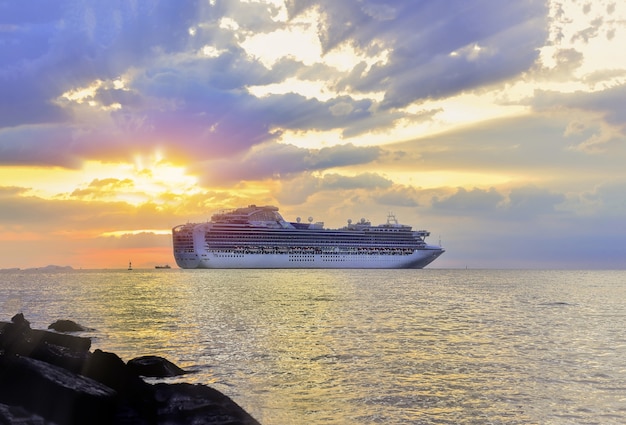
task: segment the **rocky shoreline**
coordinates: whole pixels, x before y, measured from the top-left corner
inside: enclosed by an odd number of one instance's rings
[[[137,424],[141,425],[164,424],[261,425],[256,420],[228,397],[216,390],[204,385],[181,383],[169,384],[165,383],[149,384],[142,377],[162,377],[182,375],[186,372],[164,358],[153,356],[138,357],[126,363],[117,355],[97,349],[91,353],[91,339],[66,333],[84,330],[79,324],[65,320],[56,322],[48,327],[54,331],[32,329],[22,314],[17,314],[8,322],[0,322],[0,424],[42,425],[89,424]]]

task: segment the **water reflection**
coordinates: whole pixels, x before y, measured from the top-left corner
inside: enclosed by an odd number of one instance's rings
[[[621,423],[626,414],[626,333],[626,289],[624,272],[468,271],[423,270],[419,271],[337,271],[223,270],[185,271],[173,269],[165,271],[116,271],[6,276],[0,287],[3,312],[19,305],[34,327],[45,327],[57,318],[69,318],[93,328],[93,347],[115,352],[126,360],[144,354],[161,355],[198,373],[182,377],[184,381],[210,384],[233,398],[266,425],[279,424],[414,423],[499,424],[554,423]],[[18,311],[9,311],[4,321]]]

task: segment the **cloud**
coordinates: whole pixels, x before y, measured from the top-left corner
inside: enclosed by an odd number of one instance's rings
[[[625,70],[618,49],[625,12],[618,2],[575,4],[539,1],[505,2],[494,0],[432,2],[396,0],[289,0],[285,3],[258,1],[131,1],[25,0],[0,3],[0,161],[10,186],[1,188],[0,232],[11,240],[38,240],[42,256],[65,238],[84,249],[76,240],[116,230],[166,229],[189,220],[207,220],[214,209],[265,203],[322,216],[360,217],[378,208],[398,210],[399,217],[418,215],[425,228],[450,233],[451,248],[441,260],[470,258],[476,251],[473,241],[488,234],[493,262],[509,259],[533,260],[526,250],[541,242],[535,252],[575,264],[586,253],[573,245],[583,225],[590,241],[610,240],[613,251],[622,253],[616,234],[624,214],[624,157],[626,150]],[[15,181],[16,167],[41,166],[57,177],[55,166],[85,171],[86,181],[44,200],[53,182],[46,182],[46,190]],[[167,176],[105,175],[111,163],[135,164],[137,159],[158,156],[186,174],[179,187],[162,183]],[[150,243],[149,235],[95,239],[112,252],[125,245]],[[379,139],[392,145],[363,146]],[[509,118],[483,120],[492,113]],[[556,253],[560,240],[569,245],[563,250]],[[20,256],[30,256],[24,242]]]
[[[353,176],[346,176],[335,173],[331,173],[320,176],[316,176],[310,173],[303,173],[289,180],[283,180],[281,183],[281,191],[275,195],[280,203],[286,205],[295,205],[304,203],[311,195],[318,192],[345,193],[357,192],[362,189],[367,192],[377,189],[385,189],[389,188],[393,185],[392,181],[375,173],[364,173]]]
[[[417,190],[413,187],[397,185],[393,185],[392,187],[389,187],[381,193],[377,193],[373,195],[373,199],[379,204],[389,206],[412,207],[416,207],[420,204],[417,200],[419,195]]]
[[[446,198],[442,199],[438,197],[434,197],[432,201],[433,208],[444,213],[459,215],[475,215],[476,213],[491,214],[495,213],[499,204],[504,200],[504,197],[493,188],[486,190],[475,188],[468,191],[464,188],[458,188],[456,193]]]
[[[586,75],[583,79],[583,81],[593,87],[597,84],[616,79],[626,76],[626,70],[622,69],[606,69],[602,70],[596,71]]]
[[[526,181],[541,178],[570,181],[572,185],[580,185],[585,175],[594,175],[600,170],[618,175],[623,173],[622,156],[626,145],[619,142],[625,139],[618,127],[608,124],[599,108],[593,107],[585,94],[581,93],[561,100],[561,95],[546,91],[546,98],[538,93],[535,113],[518,117],[492,120],[434,135],[385,146],[381,158],[392,163],[395,170],[400,171],[418,170],[443,173],[458,170],[484,175],[506,176],[513,181],[520,179]],[[596,134],[612,138],[605,146],[607,151],[595,150],[593,156],[578,147]],[[402,157],[389,156],[388,152],[404,152]],[[613,114],[607,105],[606,113]]]
[[[491,220],[487,226],[481,226],[471,229],[465,223],[457,226],[451,225],[437,230],[443,232],[442,243],[447,252],[436,267],[456,267],[485,268],[586,269],[607,269],[624,268],[622,259],[626,252],[623,242],[626,234],[620,227],[616,219],[610,219],[600,222],[588,217],[560,217],[556,219],[544,219],[521,226],[513,227],[506,223]]]
[[[544,188],[540,188],[533,186],[525,186],[512,189],[508,196],[508,201],[505,208],[507,217],[514,218],[526,218],[539,216],[547,214],[554,214],[558,212],[557,207],[564,202],[566,198],[563,194],[557,193]]]
[[[588,93],[581,92],[569,93],[562,93],[551,91],[537,91],[532,101],[533,107],[540,111],[561,110],[568,108],[580,112],[569,114],[577,119],[579,129],[589,129],[588,136],[577,144],[580,150],[587,151],[602,150],[626,139],[626,112],[620,106],[626,93],[626,86],[621,86]],[[570,131],[568,135],[574,134]]]
[[[274,195],[280,204],[286,206],[303,204],[312,194],[317,193],[320,183],[318,178],[309,173],[305,173],[285,181],[281,181],[281,186],[279,191]]]
[[[584,57],[581,52],[573,48],[557,49],[553,55],[553,59],[556,64],[552,67],[548,68],[544,67],[541,63],[537,63],[537,68],[532,72],[533,77],[542,80],[546,80],[567,81],[571,80],[574,73],[577,70],[583,65]]]
[[[463,1],[440,3],[409,3],[402,1],[388,1],[383,5],[370,1],[358,2],[354,1],[340,2],[333,1],[293,0],[287,2],[290,16],[296,16],[312,8],[320,10],[324,19],[319,28],[322,47],[327,52],[345,42],[369,54],[390,51],[388,61],[376,63],[369,70],[361,67],[361,72],[350,75],[350,80],[341,83],[361,92],[385,91],[384,105],[388,107],[401,107],[419,99],[436,98],[479,87],[520,73],[529,69],[537,58],[537,48],[544,44],[547,34],[547,10],[544,2],[505,3],[484,1],[468,3]]]
[[[0,125],[11,126],[35,122],[46,123],[61,121],[64,116],[51,101],[69,89],[86,84],[96,79],[115,78],[132,66],[140,65],[157,51],[171,52],[181,49],[188,37],[187,30],[198,9],[197,2],[191,1],[183,5],[173,1],[151,2],[112,2],[100,0],[87,3],[68,0],[55,2],[27,0],[23,2],[2,3],[3,21],[8,30],[3,32],[3,45],[9,46],[9,53],[0,60],[0,90],[3,94]],[[6,115],[13,110],[21,112]]]
[[[121,230],[135,231],[145,229],[158,229],[167,230],[174,226],[191,220],[206,221],[212,211],[229,206],[238,206],[245,205],[251,201],[248,195],[234,192],[202,191],[193,194],[179,193],[162,193],[159,198],[154,198],[133,204],[108,196],[116,190],[124,195],[130,195],[139,190],[127,179],[94,179],[85,189],[78,189],[68,197],[62,196],[52,199],[31,195],[32,191],[26,188],[10,186],[0,186],[0,200],[2,204],[0,211],[0,232],[21,230],[33,233],[37,239],[46,239],[58,234],[67,236],[68,242],[75,239],[92,238],[102,234],[115,233]]]
[[[108,179],[95,179],[84,189],[75,189],[70,196],[78,198],[100,198],[100,197],[118,193],[121,190],[129,190],[134,188],[134,184],[132,180],[128,179],[106,178]]]
[[[270,143],[251,150],[241,157],[206,162],[192,168],[193,172],[200,174],[202,183],[209,185],[225,185],[247,180],[260,180],[279,177],[286,178],[301,173],[308,173],[330,168],[369,163],[375,160],[380,156],[381,149],[377,147],[358,147],[351,144],[340,145],[318,149],[306,149],[286,144]]]
[[[7,200],[11,199],[15,197],[22,196],[28,193],[30,189],[28,188],[13,186],[0,186],[0,199]]]
[[[574,193],[567,194],[531,185],[518,186],[507,192],[496,190],[458,190],[450,196],[442,195],[433,204],[431,209],[422,209],[423,221],[434,234],[443,234],[443,246],[448,251],[439,266],[462,267],[468,264],[472,267],[594,268],[609,268],[622,267],[620,256],[626,254],[623,242],[626,232],[620,224],[623,219],[626,203],[624,180],[586,192],[577,192],[582,196],[579,200]]]
[[[391,127],[401,119],[416,118],[394,109],[417,100],[469,90],[526,70],[536,57],[536,49],[545,37],[545,5],[539,2],[522,2],[513,6],[494,1],[450,4],[358,1],[289,1],[286,8],[292,20],[281,22],[279,6],[252,2],[149,2],[97,1],[85,3],[68,0],[53,3],[27,0],[2,4],[5,22],[0,38],[9,51],[0,60],[0,120],[2,160],[7,162],[77,167],[83,159],[128,160],[136,151],[145,152],[165,144],[174,156],[203,159],[236,155],[281,136],[279,130],[338,130],[346,137],[355,137],[367,131]],[[280,58],[269,68],[246,52],[242,43],[251,35],[299,25],[293,18],[315,8],[322,13],[319,32],[325,52],[346,43],[369,58],[387,51],[387,59],[373,65],[357,64],[348,74],[324,63],[305,64],[291,58]],[[323,101],[292,93],[259,98],[248,93],[247,87],[279,83],[291,77],[327,82],[328,86],[358,91],[359,97],[341,93]],[[386,93],[383,107],[370,94],[374,92]],[[83,99],[70,99],[63,96],[83,90]],[[90,95],[84,89],[98,85]],[[203,53],[210,46],[212,54]]]
[[[581,193],[580,201],[585,205],[582,211],[583,215],[619,218],[625,217],[626,211],[626,180],[623,176],[612,181],[601,184],[591,190]]]
[[[584,29],[577,32],[572,36],[571,41],[573,43],[579,40],[583,40],[586,44],[589,40],[598,36],[600,28],[602,27],[603,21],[603,17],[598,17],[590,22],[590,26]]]
[[[30,165],[34,164],[52,166],[58,165],[68,168],[79,168],[81,161],[79,153],[74,150],[73,129],[65,126],[50,124],[40,125],[0,128],[0,164],[7,164]]]
[[[478,214],[492,219],[496,217],[500,220],[526,220],[540,216],[561,214],[556,208],[566,200],[565,195],[545,189],[527,185],[512,188],[508,194],[502,194],[493,187],[487,190],[476,188],[469,190],[458,188],[455,194],[441,198],[437,196],[433,197],[432,202],[433,210],[446,214],[469,217]]]
[[[388,179],[374,173],[365,173],[355,176],[344,176],[332,173],[334,174],[325,174],[320,180],[320,190],[347,190],[361,188],[369,189],[378,188],[389,188],[393,183]]]
[[[38,234],[37,239],[45,239],[50,237],[54,234],[66,234],[69,239],[86,235],[95,236],[101,232],[112,231],[120,227],[131,228],[143,228],[143,226],[154,228],[159,220],[158,215],[147,218],[138,216],[136,208],[123,202],[104,202],[98,201],[84,202],[77,200],[49,200],[34,196],[17,196],[3,199],[3,207],[0,211],[0,219],[3,229],[26,229],[30,232]]]
[[[150,232],[141,232],[136,234],[124,234],[120,236],[105,236],[95,239],[98,245],[99,249],[119,250],[138,249],[146,250],[147,249],[153,249],[157,247],[171,248],[171,235],[167,234],[157,234]]]

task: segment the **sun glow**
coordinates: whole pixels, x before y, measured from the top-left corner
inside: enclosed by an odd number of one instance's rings
[[[136,205],[147,202],[158,203],[166,202],[160,196],[167,193],[180,194],[188,194],[197,192],[197,178],[186,173],[186,168],[163,161],[158,153],[151,158],[137,157],[134,163],[108,163],[97,161],[86,161],[81,169],[74,170],[61,168],[33,167],[0,167],[0,180],[18,182],[19,187],[24,188],[24,196],[35,196],[46,199],[79,199],[87,201],[104,201],[108,202],[121,201]]]

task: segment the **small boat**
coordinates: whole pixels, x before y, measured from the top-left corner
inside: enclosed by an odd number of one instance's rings
[[[171,267],[167,264],[165,265],[157,265],[156,264],[155,269],[170,269]]]

